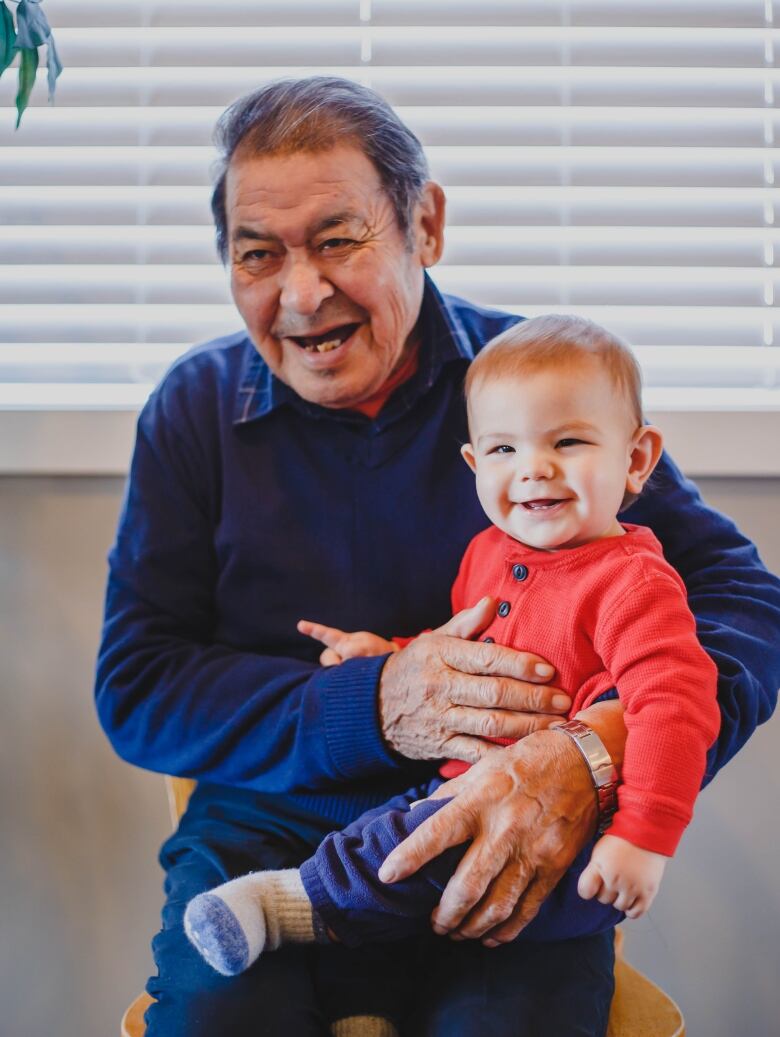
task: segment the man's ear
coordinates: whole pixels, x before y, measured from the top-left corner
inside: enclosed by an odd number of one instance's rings
[[[424,186],[420,200],[415,207],[414,216],[414,233],[422,264],[426,268],[435,265],[440,259],[444,245],[444,232],[446,199],[441,185],[429,180]]]
[[[630,448],[629,465],[626,482],[626,492],[638,495],[660,459],[663,448],[663,441],[661,432],[657,427],[650,425],[643,425],[638,429],[633,438]]]
[[[461,448],[461,454],[467,464],[472,471],[472,472],[476,472],[476,464],[474,452],[472,445],[469,443],[465,443]]]

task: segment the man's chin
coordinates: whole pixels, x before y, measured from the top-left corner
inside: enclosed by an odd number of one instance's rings
[[[348,409],[356,407],[373,393],[369,391],[361,391],[361,387],[355,385],[351,379],[333,370],[325,372],[319,372],[314,376],[308,373],[306,377],[295,377],[287,383],[304,401],[331,409]]]

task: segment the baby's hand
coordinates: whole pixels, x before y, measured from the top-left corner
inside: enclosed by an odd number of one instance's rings
[[[578,882],[578,893],[584,899],[597,898],[601,904],[611,904],[630,918],[638,918],[648,910],[657,893],[668,857],[637,847],[620,837],[605,834],[595,845],[589,864],[582,873]]]
[[[320,664],[324,666],[336,665],[347,659],[361,657],[382,655],[400,650],[398,645],[379,636],[366,631],[354,632],[347,632],[331,627],[301,619],[296,626],[299,632],[323,643],[327,646],[320,656]]]

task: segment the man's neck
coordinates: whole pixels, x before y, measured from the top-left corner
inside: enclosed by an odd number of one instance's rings
[[[397,367],[380,389],[373,395],[350,408],[366,416],[372,420],[376,418],[384,405],[396,389],[411,378],[417,372],[420,343],[419,337],[415,335],[404,351]]]

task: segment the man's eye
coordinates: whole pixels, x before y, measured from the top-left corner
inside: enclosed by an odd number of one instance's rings
[[[354,239],[342,238],[332,238],[322,242],[319,246],[319,251],[330,251],[346,249],[355,244]]]
[[[246,252],[240,257],[242,262],[261,262],[266,261],[272,258],[273,254],[270,250],[262,249],[253,249]]]

